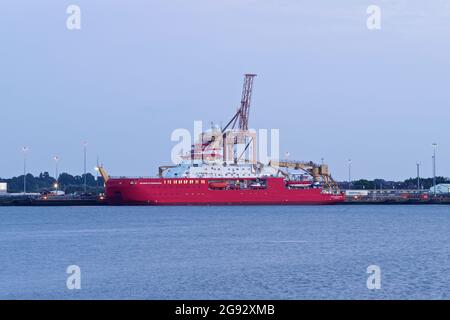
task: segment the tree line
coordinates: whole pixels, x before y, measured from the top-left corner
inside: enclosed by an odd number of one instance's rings
[[[350,185],[351,189],[367,189],[371,190],[378,189],[417,189],[418,183],[417,178],[410,178],[403,181],[387,181],[383,179],[379,179],[369,180],[363,179],[352,181]],[[433,185],[433,178],[420,178],[419,183],[420,189],[430,189]],[[436,184],[446,183],[450,183],[450,178],[446,178],[439,175],[436,179]],[[344,182],[338,182],[339,186],[344,189],[349,189],[349,181]]]
[[[382,179],[367,180],[363,179],[352,181],[350,185],[348,181],[337,182],[342,189],[367,189],[371,190],[378,189],[417,189],[417,178],[410,178],[403,181],[389,181]],[[26,192],[42,192],[54,190],[54,186],[56,182],[55,178],[50,176],[48,172],[44,172],[35,177],[30,173],[26,175]],[[61,173],[58,178],[58,189],[68,193],[84,192],[84,175],[71,175],[67,173]],[[96,177],[90,173],[86,173],[86,178],[87,192],[96,194],[104,192],[104,181],[102,177]],[[5,179],[0,178],[0,182],[6,182],[8,185],[8,192],[14,193],[17,192],[23,192],[24,182],[24,175]],[[420,178],[420,189],[430,189],[433,185],[433,178]],[[436,178],[436,184],[445,183],[450,183],[450,178],[440,176]]]
[[[29,173],[25,176],[26,182],[26,192],[35,192],[40,193],[54,190],[55,188],[56,179],[50,176],[48,172],[44,172],[35,177]],[[84,179],[85,175],[76,175],[74,176],[67,173],[61,173],[58,178],[58,190],[61,190],[67,193],[77,193],[84,192]],[[97,178],[90,173],[86,173],[86,191],[89,193],[100,193],[104,191],[104,181],[102,177]],[[0,182],[6,182],[8,185],[8,192],[12,193],[23,192],[24,186],[24,175],[5,179],[0,178]]]

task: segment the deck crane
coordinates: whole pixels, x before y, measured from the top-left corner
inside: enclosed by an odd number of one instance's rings
[[[339,190],[337,183],[333,179],[330,174],[328,169],[328,165],[324,164],[317,164],[311,161],[304,162],[302,161],[275,161],[273,160],[269,162],[269,166],[280,168],[285,168],[297,170],[301,170],[313,177],[313,182],[323,182],[325,187],[330,190],[334,189]]]
[[[222,130],[222,133],[224,133],[232,123],[232,129],[236,129],[236,124],[239,124],[238,130],[247,131],[248,129],[249,114],[250,110],[251,100],[253,88],[253,84],[254,78],[258,75],[254,74],[245,74],[243,88],[242,93],[241,104],[239,108],[236,113],[228,123]]]
[[[249,115],[253,88],[253,84],[254,78],[258,75],[254,74],[245,74],[240,106],[235,114],[225,127],[221,129],[222,140],[224,144],[224,156],[225,158],[226,142],[227,130],[231,127],[232,130],[237,130],[243,133],[248,132]],[[245,150],[248,148],[251,141],[247,142],[245,136],[239,137],[241,138],[235,137],[234,143],[246,143]],[[216,139],[212,139],[204,144],[202,148],[203,152],[211,146]],[[237,161],[237,158],[234,160]]]

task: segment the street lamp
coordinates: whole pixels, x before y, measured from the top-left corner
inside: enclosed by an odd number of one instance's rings
[[[349,185],[349,189],[351,189],[351,166],[352,160],[350,159],[348,159],[348,177]]]
[[[96,185],[98,188],[99,172],[98,168],[99,166],[99,158],[97,154],[96,168],[95,166],[96,176]]]
[[[436,143],[432,143],[433,151],[433,157],[432,155],[433,163],[433,192],[436,197],[436,151],[438,144]]]
[[[55,162],[55,182],[54,186],[55,190],[55,195],[59,194],[58,193],[58,177],[59,179],[58,172],[58,164],[59,158],[58,156],[54,156],[53,159]]]
[[[26,191],[26,157],[27,153],[30,149],[31,148],[27,146],[23,146],[25,147],[22,147],[23,157],[23,176],[24,174],[23,183],[23,192],[25,195]]]
[[[420,190],[420,164],[421,166],[420,162],[418,162],[416,163],[417,169],[417,190]]]
[[[84,158],[84,193],[88,192],[87,191],[87,183],[86,170],[86,166],[87,150],[87,142],[85,141],[83,142]]]

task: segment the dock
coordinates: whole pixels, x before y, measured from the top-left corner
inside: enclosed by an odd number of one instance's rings
[[[96,195],[92,196],[62,196],[48,197],[46,196],[42,197],[22,195],[18,195],[16,196],[0,197],[0,206],[98,206],[107,204],[104,198]]]
[[[81,197],[67,196],[47,198],[45,197],[19,196],[11,196],[7,197],[0,197],[0,206],[103,206],[108,205],[107,201],[102,197],[96,196],[85,196]],[[450,197],[438,197],[430,197],[426,199],[414,198],[391,197],[375,198],[363,198],[347,197],[345,201],[337,205],[433,205],[437,204],[446,205],[450,205]]]

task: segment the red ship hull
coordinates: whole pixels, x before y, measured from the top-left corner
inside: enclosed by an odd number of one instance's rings
[[[208,178],[184,178],[180,179],[172,178],[112,178],[107,181],[105,191],[108,203],[119,205],[323,205],[343,202],[345,198],[342,193],[324,193],[321,188],[294,189],[287,186],[283,178],[264,178],[264,187],[258,186],[242,188],[238,187],[218,189],[216,179]],[[236,179],[227,178],[222,181],[236,181]],[[243,182],[248,179],[239,179]]]

